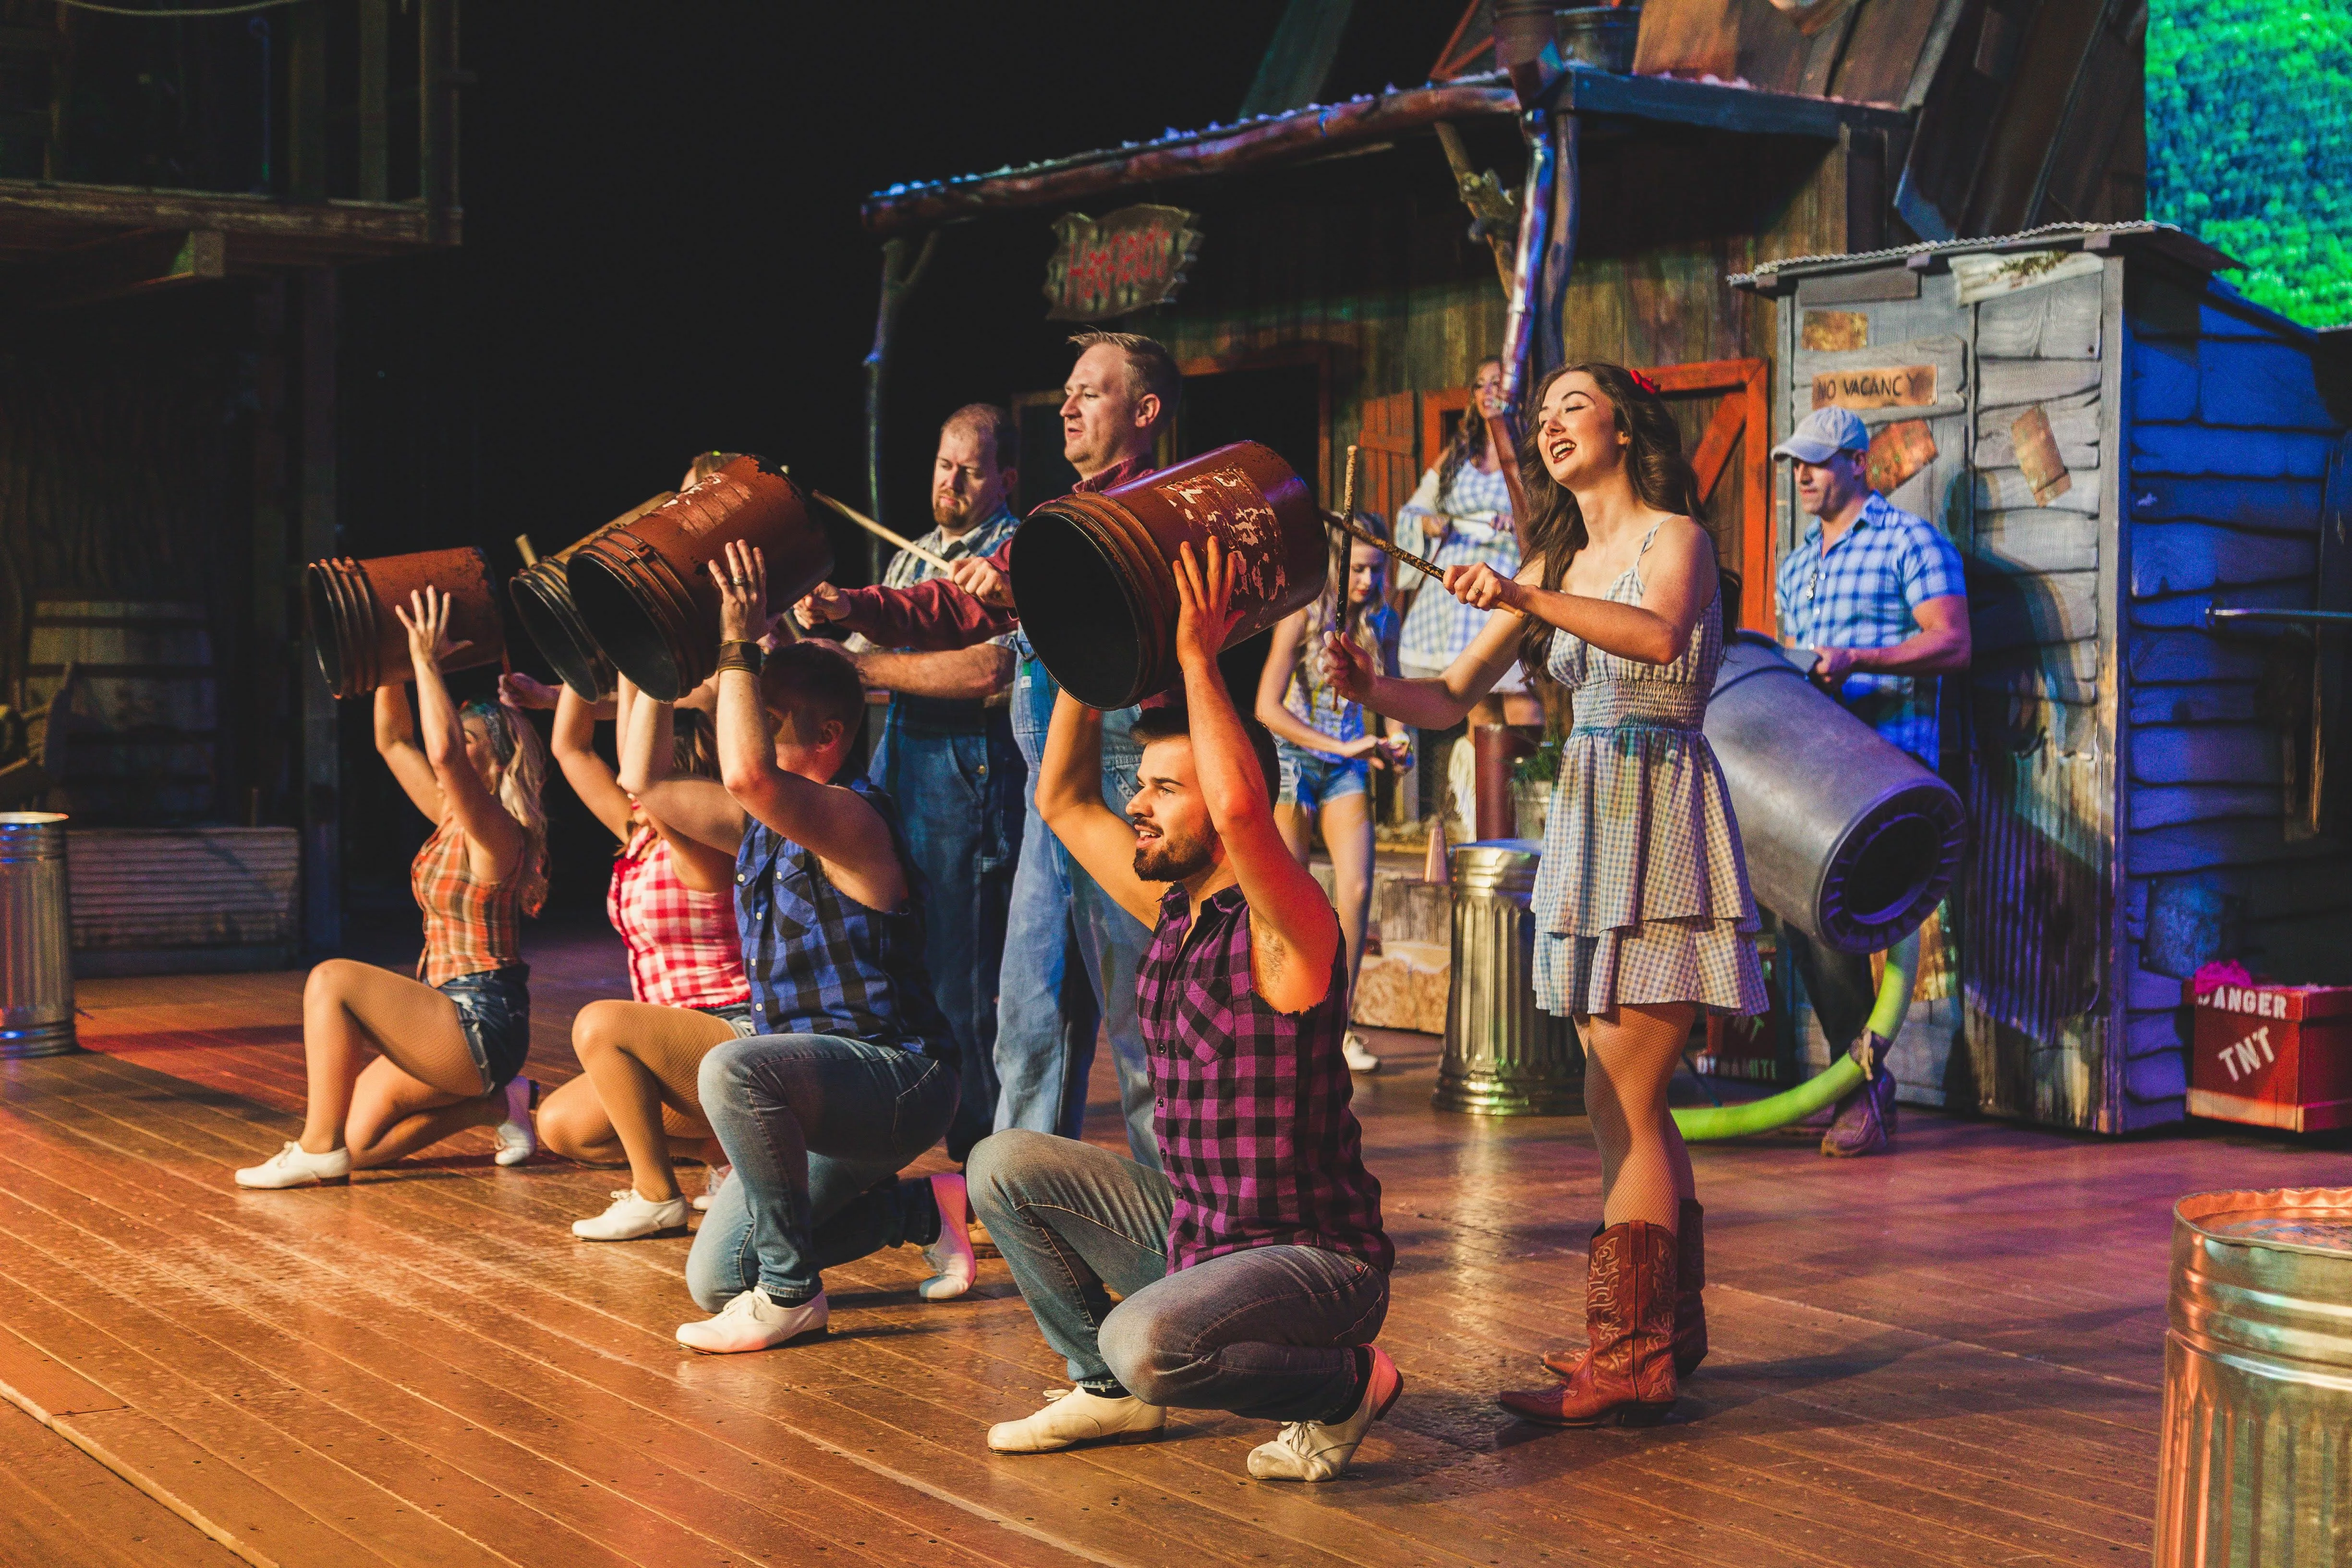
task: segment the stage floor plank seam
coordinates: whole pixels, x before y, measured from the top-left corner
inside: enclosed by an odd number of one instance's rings
[[[2105,1143],[1906,1110],[1895,1157],[1844,1164],[1785,1138],[1696,1151],[1708,1228],[1712,1354],[1671,1425],[1651,1432],[1539,1432],[1508,1422],[1492,1394],[1544,1381],[1537,1355],[1581,1338],[1582,1246],[1598,1207],[1598,1165],[1580,1119],[1498,1121],[1433,1112],[1433,1041],[1384,1035],[1389,1069],[1359,1082],[1358,1108],[1400,1258],[1383,1341],[1406,1376],[1406,1395],[1342,1481],[1315,1489],[1249,1482],[1241,1459],[1271,1426],[1180,1411],[1161,1441],[1013,1459],[987,1453],[983,1432],[1066,1381],[997,1261],[964,1301],[921,1303],[913,1248],[828,1271],[835,1333],[817,1343],[746,1358],[695,1357],[669,1337],[694,1311],[680,1279],[685,1240],[595,1246],[567,1233],[625,1175],[544,1158],[500,1171],[482,1133],[339,1188],[245,1194],[227,1178],[292,1135],[300,1105],[299,973],[89,983],[85,1056],[0,1065],[0,1380],[15,1436],[121,1519],[180,1533],[159,1561],[352,1563],[1351,1564],[1618,1563],[1793,1568],[2113,1563],[2149,1550],[2169,1203],[2199,1187],[2308,1182],[2311,1155],[2276,1142],[2185,1138]],[[533,1075],[551,1083],[576,1072],[565,1036],[578,1002],[618,989],[614,943],[572,932],[535,947]],[[128,1560],[103,1529],[81,1530],[51,1490],[0,1512],[0,1542],[65,1542],[62,1562]],[[1118,1136],[1108,1059],[1098,1060],[1091,1135]]]

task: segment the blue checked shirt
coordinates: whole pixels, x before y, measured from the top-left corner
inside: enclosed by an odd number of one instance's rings
[[[923,958],[925,884],[908,852],[898,809],[888,795],[859,776],[847,784],[882,816],[908,881],[908,898],[897,910],[874,910],[831,884],[816,854],[753,818],[747,819],[736,862],[736,912],[755,1029],[759,1035],[829,1035],[954,1058],[952,1038],[936,1001]]]
[[[1853,526],[1825,552],[1819,520],[1780,565],[1775,587],[1781,641],[1795,647],[1876,648],[1904,642],[1920,628],[1912,611],[1927,599],[1966,594],[1962,560],[1952,543],[1926,520],[1895,506],[1874,490]],[[1938,679],[1857,671],[1847,676],[1836,695],[1845,706],[1895,744],[1932,768],[1938,764]]]
[[[1438,489],[1439,468],[1428,469],[1412,497],[1399,509],[1396,521],[1399,543],[1441,567],[1484,563],[1507,578],[1519,570],[1519,551],[1510,510],[1507,482],[1499,469],[1488,474],[1465,462],[1442,497]],[[1398,657],[1402,667],[1441,671],[1464,651],[1485,626],[1491,613],[1475,609],[1431,583],[1415,594],[1402,629]],[[1454,518],[1444,539],[1432,550],[1421,531],[1441,512]]]

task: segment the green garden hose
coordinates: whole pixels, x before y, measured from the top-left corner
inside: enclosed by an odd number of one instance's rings
[[[1725,1106],[1682,1108],[1671,1111],[1685,1142],[1720,1140],[1759,1133],[1797,1121],[1832,1103],[1864,1083],[1863,1067],[1850,1054],[1840,1057],[1828,1069],[1795,1088],[1767,1099]],[[1882,1040],[1893,1040],[1907,1013],[1918,967],[1919,936],[1916,931],[1889,950],[1876,1004],[1865,1027]]]

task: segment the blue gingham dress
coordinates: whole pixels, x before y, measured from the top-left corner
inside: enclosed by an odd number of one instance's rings
[[[1440,468],[1428,468],[1412,497],[1397,510],[1399,542],[1442,567],[1484,563],[1507,578],[1518,571],[1519,552],[1506,479],[1498,468],[1489,474],[1465,462],[1442,495],[1439,487]],[[1424,583],[1413,596],[1400,636],[1399,661],[1406,676],[1442,673],[1484,629],[1491,615],[1459,601],[1433,583]],[[1414,540],[1413,534],[1440,511],[1454,518],[1444,540],[1433,546]],[[1514,663],[1492,689],[1507,693],[1525,690],[1524,675]]]
[[[1573,726],[1563,748],[1531,907],[1536,924],[1535,989],[1539,1005],[1560,1016],[1604,1014],[1622,1005],[1696,1003],[1709,1012],[1747,1016],[1764,1012],[1767,997],[1754,939],[1759,923],[1728,789],[1701,725],[1723,653],[1720,603],[1709,604],[1683,655],[1666,666],[1649,665],[1601,652],[1564,630],[1553,634],[1548,671],[1573,694]],[[1609,588],[1607,600],[1639,605],[1644,591],[1636,562]]]

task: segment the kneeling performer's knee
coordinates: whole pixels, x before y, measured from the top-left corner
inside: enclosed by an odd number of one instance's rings
[[[1162,1322],[1147,1308],[1138,1310],[1124,1303],[1105,1319],[1098,1334],[1098,1349],[1107,1366],[1128,1392],[1147,1404],[1165,1406],[1181,1403],[1195,1357],[1168,1343]]]

